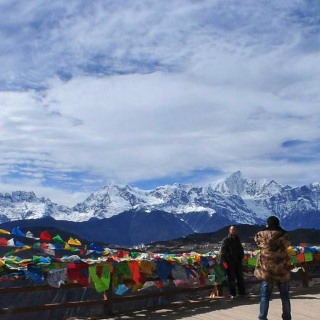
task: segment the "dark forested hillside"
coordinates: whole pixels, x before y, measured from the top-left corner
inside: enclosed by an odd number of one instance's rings
[[[228,235],[229,225],[215,232],[205,233],[196,233],[175,239],[167,241],[152,242],[147,246],[154,248],[159,248],[160,251],[166,248],[175,251],[181,249],[185,251],[196,250],[203,252],[204,251],[208,251],[219,248],[219,245],[222,239]],[[306,243],[310,245],[320,245],[320,230],[316,229],[297,229],[289,232],[290,237],[293,245],[298,245],[301,243]],[[247,225],[237,225],[238,230],[238,234],[242,242],[247,244],[247,248],[255,248],[254,236],[258,231],[262,230],[265,226]]]

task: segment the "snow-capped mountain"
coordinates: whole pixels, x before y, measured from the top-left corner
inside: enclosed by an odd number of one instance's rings
[[[131,187],[127,185],[123,186],[113,184],[109,184],[96,192],[91,194],[84,202],[78,204],[72,208],[73,210],[68,220],[79,221],[88,220],[91,218],[109,218],[122,212],[130,210],[139,206],[142,206],[152,199],[148,199],[148,192],[135,188]]]
[[[226,178],[212,183],[210,186],[213,190],[221,193],[227,195],[237,195],[245,199],[264,199],[292,188],[289,186],[284,187],[279,184],[273,180],[269,181],[265,179],[261,180],[255,180],[243,177],[242,172],[238,171]]]
[[[0,193],[0,221],[2,222],[18,220],[35,219],[46,217],[61,215],[66,216],[72,210],[65,206],[55,204],[50,201],[50,199],[41,198],[37,198],[34,192],[15,191],[10,194],[6,193],[4,194]]]
[[[226,196],[220,193],[214,191],[209,188],[198,187],[190,185],[173,184],[159,187],[152,191],[144,191],[128,186],[110,185],[105,187],[97,192],[92,194],[82,203],[78,204],[73,208],[73,212],[68,215],[68,220],[79,221],[87,220],[92,217],[99,218],[110,217],[121,212],[133,209],[138,210],[143,210],[147,212],[159,210],[176,214],[181,214],[195,212],[206,212],[210,215],[214,215],[218,211],[224,211],[226,217],[233,221],[252,224],[256,222],[256,218],[255,214],[246,208],[244,203],[240,197],[234,195]]]
[[[275,215],[280,218],[286,227],[290,228],[311,226],[320,228],[320,213],[319,209],[320,193],[320,183],[313,183],[309,185],[294,188],[289,186],[283,186],[272,180],[255,180],[244,177],[239,170],[226,178],[203,186],[197,186],[190,184],[177,184],[161,186],[153,190],[142,190],[126,185],[110,184],[93,193],[84,201],[71,208],[52,203],[49,199],[37,198],[33,192],[15,192],[11,194],[0,194],[0,222],[16,220],[35,219],[43,217],[51,217],[57,220],[86,221],[94,218],[99,219],[112,217],[126,211],[147,212],[159,211],[173,214],[192,227],[194,231],[209,231],[216,225],[222,226],[229,223],[263,224],[267,216]]]

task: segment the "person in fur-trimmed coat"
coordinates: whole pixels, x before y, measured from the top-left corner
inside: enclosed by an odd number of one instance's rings
[[[291,320],[291,309],[289,297],[290,263],[290,259],[287,253],[287,247],[290,246],[290,239],[288,233],[280,227],[280,221],[276,216],[272,216],[267,219],[266,228],[255,235],[255,241],[260,249],[260,254],[257,260],[257,264],[255,270],[254,275],[258,278],[263,280],[261,284],[261,296],[259,320],[267,320],[269,302],[273,288],[275,282],[279,289],[282,302],[283,312],[282,319],[287,320]]]

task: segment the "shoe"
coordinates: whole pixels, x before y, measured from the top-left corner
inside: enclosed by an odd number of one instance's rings
[[[238,297],[236,296],[231,295],[230,299],[231,298],[232,299],[236,299]]]

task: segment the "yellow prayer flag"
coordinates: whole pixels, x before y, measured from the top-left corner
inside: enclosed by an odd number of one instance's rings
[[[137,283],[139,284],[134,284],[132,288],[132,291],[135,292],[136,292],[143,287],[143,283]]]
[[[14,251],[17,252],[19,252],[25,250],[30,249],[33,247],[26,245],[25,244],[22,248],[18,248]]]
[[[296,255],[296,251],[293,249],[289,249],[288,247],[287,252],[289,256],[295,256]]]
[[[20,265],[24,264],[28,264],[28,263],[32,262],[32,259],[24,259],[19,262]]]
[[[71,236],[69,240],[68,239],[68,244],[71,245],[81,245],[81,242],[77,239],[73,239]]]
[[[71,250],[71,248],[69,244],[67,243],[66,242],[64,249],[67,250]]]
[[[9,231],[2,229],[0,229],[0,234],[11,234]]]

